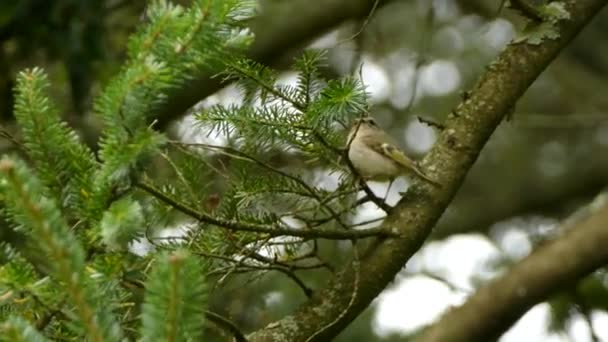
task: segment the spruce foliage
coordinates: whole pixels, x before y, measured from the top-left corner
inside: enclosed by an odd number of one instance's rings
[[[253,38],[243,23],[254,14],[256,3],[244,0],[195,0],[188,8],[160,0],[151,1],[146,12],[147,21],[129,42],[128,58],[119,74],[110,81],[96,99],[93,110],[103,124],[102,136],[95,152],[80,141],[78,134],[63,121],[59,107],[48,97],[49,81],[41,68],[26,69],[18,76],[15,111],[27,155],[4,157],[0,163],[0,184],[3,213],[14,229],[21,230],[49,264],[42,266],[10,245],[2,245],[0,276],[0,303],[11,307],[11,313],[2,319],[0,335],[12,341],[41,341],[58,338],[118,341],[122,339],[200,341],[212,316],[206,309],[212,283],[220,284],[234,273],[279,271],[297,282],[309,296],[310,292],[292,271],[329,266],[317,258],[318,238],[349,239],[373,234],[354,230],[348,213],[356,197],[355,180],[344,160],[345,127],[367,110],[365,89],[355,76],[327,81],[320,75],[326,54],[318,50],[305,51],[293,64],[297,74],[295,84],[281,85],[279,72],[245,58],[243,52]],[[219,145],[173,141],[153,127],[155,115],[171,97],[190,86],[193,76],[210,71],[227,82],[234,82],[243,98],[234,105],[216,105],[195,111],[197,125],[226,139]],[[342,175],[331,189],[318,185],[317,174],[330,172]],[[148,243],[149,251],[140,257],[131,253],[137,241]],[[280,244],[281,256],[265,257],[261,250]],[[170,227],[178,227],[179,235],[164,239],[160,236]]]

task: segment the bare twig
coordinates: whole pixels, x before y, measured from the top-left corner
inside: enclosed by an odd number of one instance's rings
[[[307,196],[313,198],[329,212],[332,218],[338,222],[345,230],[348,226],[341,220],[339,216],[327,202],[322,199],[318,194],[316,190],[301,179],[300,178],[278,169],[248,154],[231,147],[200,143],[191,144],[192,143],[186,145],[191,146],[195,146],[210,149],[224,153],[232,157],[246,160],[255,164],[294,182],[301,186],[307,193]],[[173,142],[174,144],[185,145],[185,144],[178,142]]]
[[[207,319],[223,329],[231,333],[234,337],[235,341],[240,342],[246,342],[248,341],[244,334],[240,330],[233,322],[226,318],[218,314],[208,310],[205,310],[205,315]]]
[[[395,235],[385,229],[376,228],[372,228],[364,230],[332,230],[328,229],[318,230],[308,230],[288,228],[277,224],[271,225],[266,225],[229,220],[225,220],[213,217],[205,213],[196,210],[170,197],[151,185],[144,182],[138,182],[136,187],[146,192],[164,203],[181,212],[199,221],[234,231],[245,231],[266,234],[271,237],[282,236],[291,236],[307,238],[318,238],[342,240],[343,239],[358,239],[370,237],[387,236]]]

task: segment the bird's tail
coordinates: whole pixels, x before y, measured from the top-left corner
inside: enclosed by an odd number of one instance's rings
[[[443,187],[442,186],[440,183],[428,176],[424,173],[416,166],[415,165],[412,169],[417,176],[421,178],[435,186],[439,187]]]

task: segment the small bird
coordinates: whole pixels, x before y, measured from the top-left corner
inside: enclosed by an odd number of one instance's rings
[[[348,157],[356,170],[363,178],[378,181],[393,180],[400,175],[413,174],[436,186],[440,186],[440,184],[422,172],[418,167],[415,162],[408,158],[402,150],[397,145],[393,138],[388,135],[383,129],[379,127],[373,118],[369,117],[364,117],[355,121],[349,133],[347,143],[349,144]]]

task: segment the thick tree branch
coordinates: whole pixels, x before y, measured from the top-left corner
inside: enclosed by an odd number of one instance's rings
[[[421,247],[439,218],[456,193],[482,148],[504,116],[513,106],[517,100],[564,47],[606,3],[602,0],[572,0],[565,1],[571,20],[559,22],[560,37],[537,45],[522,43],[509,45],[476,84],[468,97],[450,114],[437,143],[421,164],[429,175],[445,186],[438,188],[416,182],[384,222],[384,227],[401,234],[399,239],[381,239],[375,248],[344,267],[329,284],[293,314],[273,323],[249,336],[250,341],[326,341],[337,335],[347,325],[379,294],[402,268],[410,257]]]
[[[563,235],[543,246],[512,268],[509,272],[477,291],[464,305],[448,312],[416,340],[421,342],[442,341],[488,341],[496,339],[534,305],[544,300],[559,290],[568,288],[582,278],[608,262],[608,225],[608,194],[601,194],[582,215],[587,217],[574,217],[575,223],[566,222]],[[581,216],[579,212],[576,216]]]
[[[375,0],[324,0],[320,6],[312,6],[309,0],[294,0],[290,1],[271,1],[260,15],[254,19],[251,26],[255,36],[255,40],[248,52],[248,57],[264,64],[271,64],[281,58],[288,50],[301,46],[344,21],[368,15],[374,5]],[[201,100],[218,90],[221,86],[219,78],[212,78],[213,74],[202,74],[192,79],[187,86],[181,87],[174,93],[168,96],[169,100],[163,107],[156,116],[159,125],[164,126],[184,115],[187,110]],[[387,3],[391,0],[383,0],[379,2],[379,7]]]

